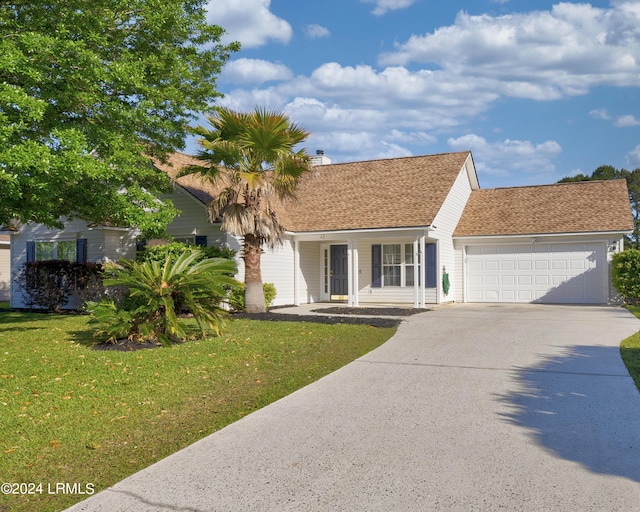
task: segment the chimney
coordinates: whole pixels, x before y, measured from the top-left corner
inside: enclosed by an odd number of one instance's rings
[[[316,150],[316,155],[310,157],[310,161],[311,165],[316,166],[323,165],[327,165],[332,163],[331,158],[330,158],[326,156],[325,157],[324,150]]]

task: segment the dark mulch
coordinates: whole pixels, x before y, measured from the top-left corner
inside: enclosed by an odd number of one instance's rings
[[[402,308],[362,308],[332,307],[332,308],[313,310],[322,313],[326,313],[330,315],[304,315],[268,312],[264,313],[254,313],[234,312],[230,318],[240,318],[264,321],[276,321],[299,322],[331,324],[362,324],[380,328],[385,328],[397,326],[401,322],[401,318],[380,318],[380,316],[390,316],[403,317],[426,311],[426,309]],[[93,346],[92,350],[115,351],[131,351],[156,348],[162,345],[150,342],[139,342],[123,339],[113,343],[100,343]],[[330,316],[332,315],[362,315],[360,316]]]
[[[269,321],[310,322],[328,324],[363,324],[383,328],[396,326],[401,322],[401,317],[429,311],[429,309],[392,307],[351,307],[337,306],[328,308],[319,308],[311,311],[325,314],[323,315],[303,315],[271,312],[254,314],[242,313],[234,313],[232,317]],[[394,316],[399,318],[380,318]],[[347,315],[345,316],[331,316],[333,315]],[[287,306],[281,306],[276,309],[279,309]]]
[[[321,309],[310,310],[314,312],[333,314],[363,316],[397,316],[401,317],[408,316],[429,311],[428,309],[394,307],[393,307],[332,307]]]

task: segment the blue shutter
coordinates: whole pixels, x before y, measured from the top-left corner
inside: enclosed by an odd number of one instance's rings
[[[437,285],[437,247],[435,243],[431,243],[426,245],[426,254],[425,277],[425,284],[427,288],[435,288]]]
[[[27,262],[32,262],[36,260],[36,246],[34,241],[31,241],[26,243]]]
[[[382,247],[379,243],[375,245],[372,245],[372,287],[382,287]]]
[[[201,235],[203,236],[195,236],[195,245],[198,246],[207,247],[207,236],[205,235]]]
[[[87,263],[87,239],[76,239],[76,261],[80,263]]]

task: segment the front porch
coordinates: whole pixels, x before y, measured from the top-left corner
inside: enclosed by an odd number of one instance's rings
[[[436,239],[428,237],[429,229],[397,230],[378,231],[370,230],[357,233],[322,233],[298,235],[291,235],[294,260],[294,305],[323,303],[336,304],[345,304],[350,307],[393,304],[403,307],[424,309],[428,305],[438,304],[440,300],[440,284],[436,278],[438,265],[438,243]]]

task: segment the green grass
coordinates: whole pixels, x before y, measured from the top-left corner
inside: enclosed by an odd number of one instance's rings
[[[335,370],[380,345],[394,333],[395,329],[378,329],[367,326],[238,320],[232,321],[223,336],[164,348],[131,352],[95,351],[90,348],[91,334],[85,316],[28,314],[4,312],[0,317],[0,482],[43,483],[45,493],[25,496],[0,496],[0,512],[61,510],[86,497],[81,495],[47,495],[47,484],[59,482],[93,484],[98,491],[250,413]]]
[[[10,306],[10,305],[9,301],[0,301],[0,310],[4,310],[2,309],[8,310]]]
[[[620,348],[622,358],[630,374],[634,380],[639,390],[640,390],[640,331],[621,342]],[[626,308],[633,313],[636,317],[640,318],[640,306],[630,305]]]

